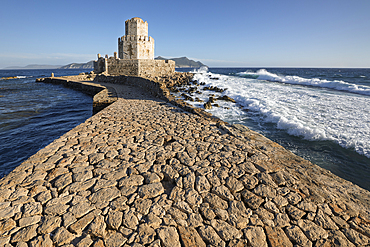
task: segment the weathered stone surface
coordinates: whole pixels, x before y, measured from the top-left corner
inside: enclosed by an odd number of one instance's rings
[[[65,187],[73,182],[71,173],[65,173],[67,174],[60,175],[54,182],[54,186],[59,190],[61,190],[65,188]]]
[[[178,228],[181,239],[184,245],[188,247],[206,247],[206,245],[198,233],[195,228],[191,227],[187,228],[180,226]]]
[[[276,196],[276,190],[275,190],[269,186],[264,184],[261,184],[257,186],[253,191],[255,194],[262,197],[273,198]]]
[[[27,242],[36,236],[37,236],[36,230],[38,226],[39,225],[35,224],[21,229],[21,230],[15,233],[11,238],[10,242],[13,243],[23,242]]]
[[[88,228],[87,233],[91,234],[93,236],[97,237],[104,238],[105,236],[106,225],[104,221],[104,217],[100,215],[97,215],[91,223]]]
[[[60,217],[56,216],[48,216],[48,215],[43,217],[42,222],[37,230],[38,233],[41,234],[47,234],[53,231],[61,225],[62,220]]]
[[[291,192],[284,197],[287,199],[289,203],[295,205],[299,203],[302,199],[302,198],[299,194],[294,192]]]
[[[50,206],[46,206],[45,211],[44,209],[45,214],[50,215],[62,215],[66,213],[68,208],[69,208],[69,205],[64,205],[66,204],[57,203],[59,204],[53,204]]]
[[[74,240],[75,236],[66,229],[63,227],[61,227],[57,229],[53,237],[53,242],[57,244],[59,246],[70,243],[73,238]]]
[[[124,245],[127,240],[122,234],[118,232],[114,232],[106,238],[105,239],[105,246],[108,247],[119,247]]]
[[[244,189],[244,186],[242,182],[233,177],[228,177],[226,180],[226,185],[231,191],[235,193],[236,192],[238,192]]]
[[[370,243],[370,238],[350,228],[347,228],[342,230],[345,235],[350,241],[356,245],[369,245]]]
[[[277,213],[275,216],[274,222],[276,227],[278,227],[282,228],[290,225],[290,220],[287,214]]]
[[[92,188],[92,192],[94,193],[101,189],[116,186],[117,182],[117,181],[114,180],[100,179],[99,180],[98,179]]]
[[[13,217],[15,214],[20,212],[22,205],[16,205],[12,207],[8,207],[6,208],[0,209],[0,220],[7,219]]]
[[[230,215],[234,214],[235,215],[244,217],[249,218],[249,217],[252,213],[252,211],[251,210],[246,208],[243,202],[233,200],[235,201],[231,201],[229,205],[228,211]]]
[[[92,178],[93,178],[92,168],[88,167],[81,171],[76,173],[73,171],[72,171],[73,173],[72,178],[73,182],[83,182]],[[86,169],[89,168],[91,169]]]
[[[137,229],[138,234],[136,238],[137,238],[139,243],[144,245],[152,243],[154,241],[156,234],[155,230],[151,227],[147,225],[143,224],[141,224],[140,226],[139,224],[138,231]]]
[[[47,191],[44,191],[38,194],[35,198],[36,200],[42,204],[44,204],[50,200],[51,199],[52,199],[51,193],[48,189]]]
[[[41,221],[41,215],[34,215],[36,216],[26,217],[19,219],[19,224],[18,222],[20,228],[27,226],[35,224]]]
[[[205,193],[203,199],[204,197],[205,202],[209,203],[212,208],[228,209],[228,204],[227,202],[216,195],[212,193]]]
[[[206,177],[204,176],[200,176],[196,177],[196,182],[195,186],[196,190],[200,193],[205,192],[209,192],[211,188],[211,186]]]
[[[130,176],[122,178],[119,182],[118,185],[119,187],[126,186],[137,186],[142,185],[144,181],[144,177],[140,175],[130,175]]]
[[[221,198],[225,200],[233,200],[234,198],[234,197],[230,191],[226,186],[222,185],[217,187],[216,187],[212,189],[212,192]]]
[[[138,220],[136,216],[131,209],[130,211],[126,212],[123,214],[122,225],[130,229],[135,230],[136,230],[138,224]]]
[[[314,220],[314,222],[323,228],[329,230],[336,230],[340,229],[338,227],[331,218],[327,215],[321,210],[318,210],[318,211]]]
[[[160,183],[151,183],[153,184],[144,185],[139,188],[138,191],[139,196],[144,199],[148,198],[152,198],[156,197],[164,192],[164,188],[162,184]]]
[[[68,209],[68,212],[72,213],[75,216],[73,217],[79,218],[83,216],[89,212],[95,209],[96,208],[87,201],[82,201],[73,206]]]
[[[225,221],[215,219],[211,221],[211,226],[216,230],[218,234],[224,241],[228,241],[232,239],[238,239],[242,237],[242,232],[240,231],[236,228],[225,222]]]
[[[38,236],[38,237],[33,239],[30,243],[30,246],[33,247],[53,247],[53,243],[51,239],[49,234],[43,234],[45,235]]]
[[[280,212],[280,211],[276,205],[271,201],[267,201],[264,205],[264,208],[271,212],[276,214]]]
[[[263,198],[262,198],[247,190],[243,190],[241,194],[245,202],[248,206],[249,207],[255,210],[256,209],[264,202]]]
[[[133,206],[136,210],[138,212],[144,215],[148,214],[150,208],[152,204],[152,201],[149,199],[147,199],[137,198],[134,203]]]
[[[62,216],[63,220],[63,226],[67,228],[70,225],[77,221],[76,217],[71,213],[69,212],[67,213]]]
[[[89,224],[94,220],[95,216],[100,214],[100,210],[94,210],[83,217],[81,218],[77,221],[69,226],[69,230],[73,233],[78,234],[76,235],[81,235],[81,234],[85,227]]]
[[[250,245],[250,246],[257,247],[267,247],[266,235],[262,227],[258,227],[250,226],[252,227],[247,227],[247,228],[243,230],[245,237],[248,241]]]
[[[109,227],[113,229],[114,229],[118,230],[122,223],[122,221],[123,213],[119,211],[110,211],[107,216],[106,222],[108,226]]]
[[[298,220],[302,218],[306,213],[291,205],[288,205],[286,208],[287,212],[290,216],[291,217],[295,220]]]
[[[314,203],[305,201],[303,201],[301,202],[296,205],[297,207],[298,208],[302,210],[310,212],[314,212],[315,213],[317,209],[317,207]]]
[[[120,191],[115,187],[109,187],[111,188],[107,188],[101,189],[95,193],[92,194],[89,198],[90,201],[94,204],[95,204],[96,208],[102,208],[108,205],[109,203],[109,202],[118,197],[121,196]]]
[[[297,244],[301,246],[308,246],[308,247],[312,246],[312,242],[305,236],[301,229],[297,226],[290,226],[285,228],[285,232],[288,237],[292,242]]]
[[[121,196],[117,198],[110,203],[110,207],[114,210],[122,211],[123,210],[127,208],[128,206],[126,205],[127,199],[126,197],[122,196]]]
[[[207,226],[203,226],[199,227],[198,231],[203,240],[208,244],[215,246],[225,247],[226,245],[226,244],[220,237],[212,227],[205,225]]]
[[[93,244],[93,240],[91,239],[90,235],[87,235],[84,237],[79,241],[78,242],[75,246],[77,247],[81,247],[90,246]]]
[[[305,234],[311,241],[315,241],[319,239],[323,239],[328,237],[328,233],[322,228],[314,223],[308,220],[306,220],[300,219],[298,222],[298,226],[302,229]]]
[[[100,161],[104,159],[104,154],[102,153],[93,153],[88,155],[89,163],[92,165],[96,164]]]
[[[194,164],[195,161],[191,158],[189,156],[186,152],[178,152],[177,155],[178,160],[183,164],[189,166],[195,165]]]
[[[179,238],[179,236],[175,227],[162,227],[157,230],[158,236],[161,241],[162,245],[165,247],[179,247],[181,246]]]
[[[6,235],[4,233],[16,227],[17,226],[16,222],[12,219],[8,219],[6,220],[0,221],[0,236],[2,235]]]
[[[343,234],[344,233],[338,230],[334,230],[336,231],[330,231],[329,234],[330,244],[337,246],[349,247],[353,247],[357,245],[353,244],[349,239],[348,241],[347,237]],[[319,242],[318,240],[317,243]]]
[[[293,244],[291,243],[286,235],[283,230],[279,227],[275,227],[273,228],[269,226],[265,226],[265,229],[268,241],[269,242],[271,246],[278,247],[276,246],[286,247],[290,246],[293,247]]]

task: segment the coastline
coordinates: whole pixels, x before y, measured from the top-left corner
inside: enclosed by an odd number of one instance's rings
[[[19,240],[26,242],[46,238],[46,233],[54,232],[53,241],[59,244],[64,241],[54,236],[67,235],[69,240],[79,241],[88,238],[92,241],[108,243],[116,238],[125,239],[126,243],[143,242],[144,236],[150,235],[153,243],[158,240],[164,245],[164,233],[174,236],[172,245],[185,244],[188,235],[193,236],[192,241],[200,246],[211,241],[210,235],[225,244],[246,241],[252,242],[251,233],[261,234],[262,246],[268,243],[275,247],[281,240],[288,246],[304,240],[309,245],[334,241],[350,241],[354,243],[369,243],[370,192],[359,187],[291,153],[279,145],[241,125],[230,125],[202,110],[172,97],[169,92],[171,81],[167,78],[111,77],[98,75],[95,79],[104,82],[97,84],[86,80],[87,76],[44,79],[44,82],[59,83],[94,94],[94,106],[96,114],[31,157],[0,181],[0,220],[13,226],[3,232],[5,241],[13,243]],[[189,136],[185,128],[173,127],[179,132],[151,138],[142,135],[158,128],[153,127],[147,128],[150,117],[137,113],[146,112],[150,115],[155,108],[162,110],[154,112],[160,117],[163,112],[168,122],[173,115],[176,123],[191,124]],[[116,122],[121,122],[139,131],[125,137],[127,142],[120,145],[117,138],[110,139],[116,128],[123,130]],[[134,222],[119,223],[107,223],[113,215],[131,215]],[[206,143],[223,145],[224,149],[214,145],[215,151],[206,156],[204,148],[198,147],[197,142]],[[49,218],[61,219],[58,226],[45,229]],[[144,144],[158,148],[153,158],[148,159],[148,152]],[[76,205],[94,208],[94,210],[84,209],[84,213],[73,213]],[[102,139],[92,148],[82,139]],[[67,211],[76,221],[68,225],[63,215]],[[171,82],[187,83],[189,79],[180,75]],[[155,126],[160,129],[167,125],[154,118]],[[152,197],[142,192],[144,188],[155,192]],[[122,208],[113,206],[119,200],[125,201]],[[32,224],[23,224],[23,219],[32,217]],[[73,202],[71,195],[78,195],[82,201]],[[139,109],[130,116],[123,109],[130,112],[132,107]],[[51,194],[46,201],[40,198],[40,194]],[[117,155],[109,146],[121,147]],[[126,188],[125,183],[131,183],[135,191]],[[96,226],[103,226],[106,232],[98,232]],[[144,120],[140,123],[134,117],[136,113]],[[159,213],[153,209],[155,204],[162,208]],[[36,208],[35,213],[28,213],[28,207]],[[109,206],[101,202],[102,197],[110,202]],[[37,236],[29,233],[39,228]],[[237,159],[239,153],[245,153],[245,157]],[[197,128],[209,129],[204,133],[200,132]],[[165,217],[158,225],[158,217]],[[157,224],[150,220],[152,215]],[[183,157],[184,149],[188,157]],[[110,197],[105,198],[102,191]],[[237,169],[243,163],[243,169]],[[225,227],[231,229],[225,233]],[[300,236],[295,238],[293,232]]]

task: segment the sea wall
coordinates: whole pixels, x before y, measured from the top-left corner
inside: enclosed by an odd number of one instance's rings
[[[366,246],[370,244],[370,192],[363,189],[293,154],[272,141],[242,125],[231,125],[216,119],[185,110],[169,102],[177,102],[164,94],[161,98],[153,96],[166,91],[163,86],[176,83],[169,78],[159,78],[151,80],[143,78],[96,76],[94,82],[80,81],[68,82],[74,77],[48,79],[43,81],[61,83],[78,88],[85,87],[92,92],[94,83],[107,92],[102,98],[117,96],[114,102],[28,159],[0,181],[0,246],[177,246]]]
[[[77,76],[55,77],[44,78],[40,78],[35,81],[39,82],[57,84],[62,85],[69,88],[83,92],[89,95],[93,96],[93,114],[95,114],[106,107],[118,100],[115,90],[110,90],[105,87],[98,84],[86,81],[81,81],[89,79],[91,80],[96,76],[86,75],[79,75]]]

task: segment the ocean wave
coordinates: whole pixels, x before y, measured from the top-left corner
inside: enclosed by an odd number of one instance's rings
[[[248,71],[237,73],[238,76],[248,78],[252,78],[260,80],[264,80],[274,82],[286,83],[288,84],[309,86],[325,88],[331,89],[339,91],[343,91],[365,95],[370,96],[370,86],[358,85],[339,80],[330,81],[328,80],[324,80],[317,78],[313,78],[309,79],[296,76],[292,76],[280,75],[269,72],[265,69],[261,69],[256,72]]]
[[[205,86],[216,86],[220,88],[229,88],[223,93],[236,100],[236,105],[229,103],[217,102],[221,107],[215,107],[208,111],[226,121],[233,121],[237,119],[248,118],[253,119],[256,123],[261,122],[272,123],[276,125],[276,128],[286,131],[290,135],[302,137],[307,140],[318,141],[329,140],[335,142],[341,146],[347,148],[353,148],[357,152],[370,158],[370,144],[369,140],[370,132],[370,123],[366,119],[370,119],[370,109],[362,107],[369,101],[366,96],[356,96],[349,94],[342,94],[322,91],[314,88],[308,89],[304,87],[286,87],[279,83],[270,84],[268,85],[260,80],[260,76],[264,73],[266,79],[269,75],[271,81],[274,77],[277,80],[284,77],[265,71],[260,73],[257,80],[250,77],[245,78],[211,73],[204,69],[195,71],[194,79],[205,84]],[[209,95],[214,92],[205,92],[197,97],[207,102]],[[196,106],[202,107],[202,103],[188,102]],[[243,109],[248,111],[247,115]],[[254,72],[247,72],[251,75]],[[216,80],[211,78],[219,78]]]

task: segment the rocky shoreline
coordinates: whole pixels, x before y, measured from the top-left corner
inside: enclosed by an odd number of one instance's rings
[[[370,246],[370,192],[359,187],[295,155],[261,135],[241,125],[230,125],[200,109],[195,108],[171,95],[170,89],[177,85],[191,84],[191,74],[177,73],[171,77],[157,78],[145,78],[121,76],[83,75],[72,77],[39,79],[44,82],[57,83],[95,94],[96,114],[29,158],[0,181],[0,246],[218,246]]]

